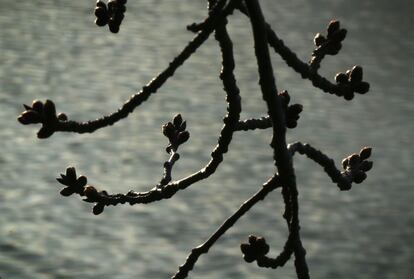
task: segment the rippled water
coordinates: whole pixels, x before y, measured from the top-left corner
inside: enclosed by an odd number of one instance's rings
[[[271,175],[273,170],[269,146],[270,132],[237,133],[223,164],[213,177],[177,194],[173,199],[146,206],[122,206],[106,208],[101,216],[92,216],[89,205],[75,197],[62,198],[55,178],[70,164],[89,177],[90,183],[114,192],[125,192],[131,189],[146,190],[159,180],[166,155],[163,150],[166,143],[159,127],[180,111],[186,119],[192,136],[188,144],[181,149],[181,158],[174,171],[174,177],[179,178],[198,170],[208,161],[225,113],[224,93],[217,77],[221,65],[216,43],[212,37],[176,74],[165,86],[127,119],[90,135],[59,133],[46,140],[35,139],[36,126],[22,127],[15,119],[22,110],[21,104],[36,99],[52,99],[71,119],[89,120],[115,110],[130,96],[161,71],[193,36],[184,29],[187,24],[205,17],[205,1],[146,0],[128,2],[126,18],[117,36],[93,25],[92,1],[0,1],[0,120],[0,277],[6,279],[47,278],[168,278],[184,260],[191,248],[201,243]],[[412,2],[408,0],[388,1],[303,1],[299,0],[277,1],[262,1],[268,20],[281,37],[305,60],[309,58],[314,33],[322,31],[331,18],[338,18],[350,32],[341,53],[324,61],[322,72],[329,77],[358,63],[364,66],[365,79],[371,82],[371,92],[350,102],[323,94],[302,79],[275,56],[274,63],[279,89],[288,89],[294,102],[302,103],[305,109],[297,130],[290,131],[289,140],[308,142],[330,154],[337,161],[366,145],[374,146],[374,168],[365,182],[348,192],[339,192],[317,165],[302,158],[295,159],[300,195],[302,234],[312,278],[392,278],[409,279],[414,271],[414,224],[412,168],[413,163],[413,97],[412,92],[414,46]],[[203,256],[189,278],[295,278],[292,261],[280,270],[264,270],[242,261],[238,244],[253,233],[265,236],[271,245],[271,254],[276,255],[283,244],[287,234],[281,215],[283,203],[279,193],[274,193],[258,205],[221,239],[208,255]],[[237,73],[243,99],[243,117],[261,116],[266,110],[258,89],[249,22],[237,12],[231,19],[230,32],[235,42]]]

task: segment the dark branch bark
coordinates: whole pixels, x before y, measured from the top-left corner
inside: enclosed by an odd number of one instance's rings
[[[182,278],[186,278],[189,272],[194,266],[199,257],[203,254],[208,253],[209,250],[222,235],[229,229],[246,213],[258,202],[263,199],[272,191],[281,186],[279,180],[278,176],[274,176],[265,183],[261,189],[248,200],[243,203],[238,210],[223,223],[217,230],[217,231],[210,236],[207,241],[193,249],[187,258],[185,263],[181,267],[180,265],[179,271],[171,278],[177,279]],[[282,256],[284,260],[287,255],[283,254]],[[268,263],[273,260],[268,259]],[[285,263],[289,258],[287,256]]]
[[[255,45],[255,53],[257,58],[260,78],[259,83],[261,87],[263,98],[268,106],[268,112],[273,124],[273,137],[271,143],[274,153],[274,159],[283,187],[285,191],[284,198],[287,209],[291,208],[290,212],[291,216],[290,228],[290,234],[293,234],[296,271],[299,279],[305,279],[309,278],[309,273],[305,257],[306,253],[302,245],[299,232],[298,203],[298,194],[296,186],[295,176],[291,156],[287,150],[285,133],[286,133],[285,119],[280,98],[278,96],[269,53],[266,28],[266,24],[258,0],[245,0],[246,5],[252,26]]]

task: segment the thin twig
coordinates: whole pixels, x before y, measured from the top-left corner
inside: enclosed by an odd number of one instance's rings
[[[99,203],[105,205],[114,205],[128,203],[131,205],[139,203],[149,203],[165,199],[171,198],[177,191],[185,189],[189,186],[199,181],[208,177],[213,174],[219,165],[223,160],[223,154],[228,151],[228,147],[232,139],[233,134],[240,117],[241,107],[241,100],[235,78],[233,72],[235,65],[233,56],[232,43],[228,37],[225,37],[219,40],[222,51],[223,59],[223,69],[219,77],[223,80],[224,88],[226,92],[226,97],[228,114],[223,119],[224,125],[219,136],[217,145],[211,153],[211,160],[207,163],[205,167],[189,176],[180,180],[171,182],[161,188],[155,187],[149,191],[145,192],[137,192],[131,191],[126,194],[109,194],[105,191],[100,192],[92,198],[87,200],[89,202]],[[219,23],[225,24],[226,18]],[[239,0],[233,0],[235,4]]]
[[[206,20],[202,30],[198,32],[196,36],[187,45],[178,56],[177,56],[170,62],[168,67],[141,89],[143,90],[130,97],[130,99],[124,103],[124,105],[115,112],[97,119],[85,122],[78,122],[70,120],[59,121],[50,127],[54,132],[59,131],[64,132],[87,133],[91,133],[98,129],[111,125],[128,116],[137,107],[145,101],[154,93],[175,73],[176,69],[182,65],[207,39],[217,25],[218,22],[226,15],[230,14],[235,7],[235,5],[227,5],[223,11],[223,7],[227,0],[219,0],[210,13]]]
[[[266,29],[268,40],[269,45],[273,48],[276,53],[280,55],[287,65],[300,74],[302,78],[310,80],[312,83],[312,85],[322,90],[323,92],[333,94],[339,96],[344,96],[346,92],[350,90],[350,88],[340,84],[334,84],[324,77],[312,69],[308,63],[303,61],[298,58],[295,52],[294,52],[288,47],[285,44],[276,34],[271,28],[270,24],[266,23]],[[243,14],[248,15],[246,8],[241,5],[238,8]]]
[[[222,224],[204,243],[194,248],[188,256],[185,263],[181,267],[180,265],[178,272],[171,278],[176,279],[186,278],[189,272],[194,266],[199,257],[203,254],[207,253],[209,250],[222,235],[229,229],[247,212],[258,202],[263,199],[272,191],[281,186],[278,176],[274,176],[267,181],[259,191],[241,205],[239,209]]]
[[[272,127],[272,122],[269,116],[264,116],[260,118],[254,118],[242,120],[238,122],[235,128],[236,131],[245,131],[259,129],[267,129]]]

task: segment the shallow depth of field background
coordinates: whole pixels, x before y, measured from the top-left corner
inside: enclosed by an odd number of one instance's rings
[[[88,177],[89,183],[112,192],[142,191],[150,189],[161,177],[167,140],[161,133],[161,125],[180,112],[187,121],[191,139],[180,150],[181,158],[174,169],[174,178],[181,178],[203,167],[216,143],[226,109],[222,87],[218,77],[220,66],[220,53],[213,37],[193,55],[162,88],[128,118],[111,127],[86,135],[58,133],[45,140],[36,139],[37,126],[22,127],[16,120],[23,103],[30,104],[33,99],[51,99],[70,119],[86,121],[114,111],[167,65],[194,35],[184,29],[186,25],[203,19],[206,14],[206,1],[158,0],[128,1],[126,17],[117,36],[93,24],[94,1],[0,1],[0,225],[0,277],[6,279],[102,278],[106,279],[169,278],[184,261],[191,248],[200,244],[274,173],[270,146],[271,131],[237,132],[225,160],[213,177],[179,193],[171,199],[148,205],[108,207],[101,216],[93,216],[90,205],[76,197],[62,198],[55,178],[71,164]],[[314,33],[324,31],[329,20],[335,18],[349,31],[340,55],[325,58],[321,72],[332,80],[335,74],[360,63],[364,69],[364,78],[371,83],[371,91],[348,102],[320,91],[289,68],[272,52],[278,90],[288,89],[294,103],[302,103],[304,109],[297,129],[289,131],[288,140],[307,142],[322,149],[340,164],[341,159],[367,145],[373,146],[374,167],[364,184],[354,186],[350,192],[340,192],[317,164],[300,157],[295,157],[300,199],[301,231],[312,278],[409,279],[414,272],[414,223],[412,166],[414,162],[412,143],[414,114],[413,110],[414,4],[409,0],[344,1],[262,0],[262,5],[268,21],[281,38],[305,61],[310,57]],[[295,278],[293,262],[278,270],[265,270],[243,261],[238,244],[252,234],[264,235],[271,246],[271,255],[275,256],[283,246],[287,233],[282,215],[283,201],[278,190],[260,203],[219,241],[208,254],[201,257],[189,278],[258,278]],[[235,45],[236,71],[243,102],[243,118],[263,116],[266,111],[257,83],[257,70],[252,46],[250,22],[237,11],[230,19],[229,30]]]

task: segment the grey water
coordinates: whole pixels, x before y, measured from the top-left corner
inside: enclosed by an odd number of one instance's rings
[[[174,167],[173,178],[180,179],[200,169],[208,162],[226,111],[225,96],[218,76],[220,69],[220,53],[213,36],[193,55],[161,89],[127,118],[110,127],[85,135],[58,133],[45,140],[36,139],[37,125],[24,127],[15,120],[24,107],[34,99],[51,99],[72,120],[87,121],[114,111],[166,67],[193,36],[185,26],[206,17],[206,1],[156,0],[128,1],[126,16],[118,35],[93,25],[93,1],[0,1],[0,275],[2,279],[129,278],[169,278],[184,261],[191,249],[200,244],[274,173],[270,146],[271,131],[237,132],[223,163],[212,177],[178,193],[171,199],[148,205],[108,207],[99,217],[92,214],[90,205],[75,197],[65,198],[59,195],[60,187],[55,179],[70,165],[88,177],[88,183],[110,192],[145,191],[158,182],[162,174],[162,164],[167,158],[164,148],[167,143],[159,127],[180,112],[186,120],[192,137],[180,150],[181,158]],[[262,5],[267,19],[279,36],[306,62],[310,57],[314,33],[324,32],[328,21],[336,17],[349,32],[340,53],[323,61],[321,73],[332,81],[335,74],[358,64],[364,67],[364,79],[371,83],[370,92],[349,102],[318,90],[288,67],[272,52],[278,90],[288,89],[294,103],[301,103],[304,107],[297,129],[289,130],[288,140],[307,142],[322,150],[340,164],[341,159],[365,146],[372,146],[374,167],[368,174],[367,180],[346,192],[339,191],[319,166],[301,156],[294,159],[300,196],[301,231],[312,278],[410,279],[414,271],[414,240],[413,125],[414,3],[408,0],[262,1]],[[244,262],[238,245],[251,234],[264,235],[271,247],[270,256],[277,256],[288,234],[282,216],[284,202],[277,190],[258,204],[218,241],[208,254],[201,257],[189,278],[295,278],[293,260],[278,270],[267,270]],[[235,45],[236,73],[242,97],[243,118],[263,116],[266,111],[257,82],[258,77],[249,22],[238,12],[230,17],[229,31]]]

